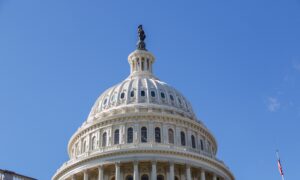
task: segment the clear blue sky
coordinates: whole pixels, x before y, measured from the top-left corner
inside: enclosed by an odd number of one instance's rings
[[[142,23],[147,34],[147,48],[156,55],[155,73],[160,79],[175,87],[185,95],[191,102],[197,115],[215,135],[219,146],[218,157],[226,162],[238,180],[269,179],[280,180],[276,162],[275,149],[279,148],[287,180],[300,178],[299,164],[300,160],[300,94],[300,0],[256,0],[242,1],[238,0],[220,1],[213,0],[160,2],[156,1],[101,1],[91,0],[87,1],[55,0],[42,1],[34,0],[18,1],[0,0],[0,163],[0,169],[8,169],[44,180],[50,179],[54,173],[68,158],[66,150],[68,140],[85,119],[97,97],[106,89],[126,78],[129,73],[127,55],[135,49],[137,24]]]

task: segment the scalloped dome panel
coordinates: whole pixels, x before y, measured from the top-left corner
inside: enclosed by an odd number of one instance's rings
[[[191,119],[195,119],[195,115],[192,109],[191,105],[182,94],[172,87],[161,81],[153,77],[145,76],[146,77],[135,76],[134,78],[130,77],[126,79],[122,82],[110,88],[103,93],[97,100],[90,113],[88,121],[92,121],[94,116],[100,113],[109,111],[113,109],[123,108],[128,106],[145,105],[148,107],[152,107],[159,106],[160,109],[166,109],[176,111],[183,114]]]

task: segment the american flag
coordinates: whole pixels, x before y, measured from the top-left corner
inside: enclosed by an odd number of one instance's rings
[[[284,174],[282,169],[282,165],[281,164],[280,159],[278,159],[278,169],[280,173],[281,176],[285,175]]]
[[[284,180],[284,175],[283,170],[280,159],[278,151],[276,151],[277,159],[278,169],[281,176],[282,180]]]

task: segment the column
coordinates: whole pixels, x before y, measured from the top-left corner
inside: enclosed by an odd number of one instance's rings
[[[133,180],[139,180],[139,176],[138,167],[138,162],[135,161],[134,163],[134,167]]]
[[[191,180],[191,173],[190,166],[188,165],[186,165],[186,180]]]
[[[217,180],[217,178],[216,174],[213,174],[213,180]]]
[[[103,175],[103,166],[99,166],[98,169],[98,180],[104,180]]]
[[[169,168],[170,174],[170,180],[174,180],[175,179],[174,176],[174,163],[172,162],[170,162],[170,168],[169,166],[170,170]]]
[[[205,172],[202,168],[201,173],[201,180],[205,180],[206,179],[205,174]]]
[[[71,180],[76,180],[76,179],[75,175],[72,175]]]
[[[152,161],[152,167],[151,176],[151,180],[156,180],[157,178],[157,174],[156,161]]]
[[[115,165],[115,180],[120,180],[120,163],[116,162]]]
[[[88,180],[88,173],[86,169],[84,172],[84,180]]]

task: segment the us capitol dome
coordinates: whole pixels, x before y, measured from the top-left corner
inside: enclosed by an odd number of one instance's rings
[[[189,101],[177,90],[154,76],[152,66],[155,61],[154,55],[147,50],[144,41],[146,37],[141,24],[138,28],[138,35],[139,39],[136,50],[127,57],[131,69],[130,74],[124,81],[106,90],[96,101],[89,114],[87,119],[69,140],[68,147],[69,160],[62,165],[53,176],[51,180],[235,180],[234,176],[223,162],[215,158],[218,149],[216,140],[212,134],[196,116]]]

